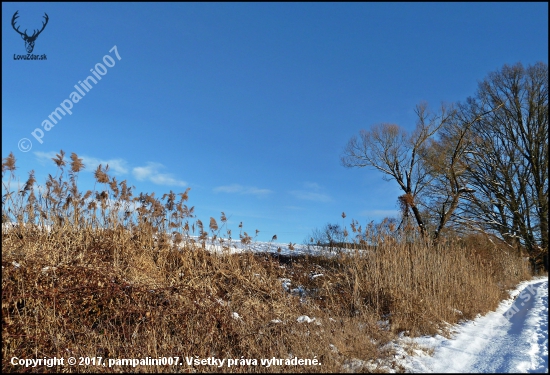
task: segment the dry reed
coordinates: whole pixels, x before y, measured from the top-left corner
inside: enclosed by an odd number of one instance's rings
[[[194,209],[186,205],[189,189],[179,195],[171,192],[157,199],[153,193],[134,196],[126,181],[119,182],[108,175],[108,167],[99,166],[95,172],[96,184],[93,190],[81,192],[78,187],[78,175],[85,166],[75,153],[71,154],[68,173],[62,150],[53,160],[59,169],[55,177],[49,176],[43,187],[37,187],[32,171],[23,187],[13,188],[15,161],[12,153],[3,160],[2,243],[2,371],[7,372],[25,372],[31,369],[10,364],[9,358],[80,357],[101,357],[105,360],[121,358],[180,357],[181,366],[38,366],[31,370],[39,372],[207,372],[341,372],[353,358],[364,360],[354,371],[400,370],[386,345],[403,331],[410,335],[430,334],[462,319],[469,319],[495,308],[507,289],[529,276],[526,266],[519,257],[481,237],[455,238],[451,236],[432,247],[407,230],[386,229],[386,223],[362,230],[353,220],[346,248],[339,256],[276,256],[247,252],[239,254],[208,252],[205,246],[210,243],[229,251],[230,229],[222,235],[227,219],[223,212],[219,224],[211,217],[207,228],[194,215]],[[257,359],[258,365],[243,364],[229,367],[187,365],[183,357],[231,359]],[[321,366],[260,366],[260,359],[317,358]],[[251,246],[253,238],[241,229],[239,237],[243,244]],[[304,315],[316,319],[310,323],[299,323],[297,318]],[[291,287],[286,291],[281,284],[286,278]]]

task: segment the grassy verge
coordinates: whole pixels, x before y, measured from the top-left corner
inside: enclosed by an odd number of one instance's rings
[[[12,189],[15,161],[11,155],[3,160],[2,253],[2,371],[77,372],[303,372],[378,371],[395,367],[390,350],[385,345],[403,331],[409,335],[430,334],[462,319],[469,319],[495,308],[507,289],[530,275],[522,259],[482,237],[448,239],[435,246],[429,246],[419,239],[407,240],[378,231],[369,237],[373,251],[362,251],[362,245],[351,243],[349,251],[337,257],[309,256],[288,257],[247,252],[239,254],[209,252],[204,248],[207,241],[223,245],[217,222],[212,217],[207,229],[186,205],[187,192],[177,195],[171,192],[159,199],[144,194],[134,197],[124,181],[118,182],[99,166],[95,173],[100,189],[81,193],[77,187],[78,174],[83,167],[75,153],[71,157],[70,169],[66,177],[64,154],[54,160],[60,169],[57,176],[49,178],[43,188],[36,188],[33,173],[22,188]],[[59,366],[48,367],[43,364],[31,369],[9,363],[12,357],[25,359],[38,358],[101,357],[106,365]],[[179,357],[180,366],[146,363],[135,367],[117,362],[109,368],[109,359]],[[284,364],[286,359],[296,358],[312,360],[308,365]],[[221,367],[207,360],[212,357],[226,360]],[[351,367],[353,358],[364,360],[359,366]],[[251,240],[245,232],[239,236],[245,244]],[[186,362],[192,358],[205,360],[203,364]],[[352,236],[364,232],[353,225]],[[198,241],[190,236],[195,228],[198,232]],[[282,359],[262,364],[260,359]]]

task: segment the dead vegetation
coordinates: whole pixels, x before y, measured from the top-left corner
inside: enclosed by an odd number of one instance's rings
[[[454,323],[494,309],[505,294],[506,289],[529,277],[526,264],[517,256],[481,237],[446,238],[430,246],[416,235],[392,228],[388,231],[371,226],[364,229],[352,220],[345,251],[338,256],[288,256],[252,253],[231,254],[223,237],[231,238],[230,229],[221,235],[227,219],[222,212],[220,224],[212,217],[207,229],[186,204],[189,193],[134,196],[125,181],[119,182],[100,166],[95,173],[98,189],[82,192],[78,188],[78,174],[84,167],[76,155],[72,153],[68,174],[64,152],[53,159],[59,169],[55,177],[50,176],[43,187],[37,187],[33,171],[22,187],[13,188],[15,160],[12,154],[3,160],[2,243],[2,372],[282,372],[382,371],[399,368],[386,344],[403,331],[410,335],[431,334],[444,327],[444,322]],[[98,357],[102,359],[180,357],[181,366],[63,366],[27,368],[10,364],[9,358]],[[184,357],[257,360],[258,365],[244,362],[234,366],[188,365]],[[285,358],[318,359],[318,366],[261,366],[260,359]],[[215,244],[226,250],[216,254],[205,249],[207,244]],[[239,235],[243,243],[250,244],[253,237],[242,231]]]

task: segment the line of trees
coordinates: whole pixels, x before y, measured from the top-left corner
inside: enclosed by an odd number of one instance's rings
[[[526,250],[534,267],[543,262],[548,269],[548,65],[540,62],[526,68],[520,63],[510,66],[506,65],[501,69],[488,75],[478,86],[477,92],[463,103],[444,105],[436,112],[430,111],[425,103],[416,106],[417,128],[410,134],[396,124],[378,124],[351,138],[344,150],[341,160],[344,167],[372,167],[382,172],[384,179],[396,181],[403,193],[398,199],[403,213],[403,220],[414,220],[421,233],[437,242],[446,229],[452,228],[456,231],[481,231],[498,237],[514,248]]]

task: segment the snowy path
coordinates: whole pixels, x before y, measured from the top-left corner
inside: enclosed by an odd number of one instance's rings
[[[455,326],[456,332],[450,340],[441,336],[412,339],[422,347],[435,349],[433,355],[406,356],[401,362],[408,372],[435,372],[439,373],[456,372],[479,372],[488,373],[531,372],[537,373],[548,372],[548,279],[538,279],[522,282],[512,294],[512,298],[501,302],[497,310],[475,320]]]

